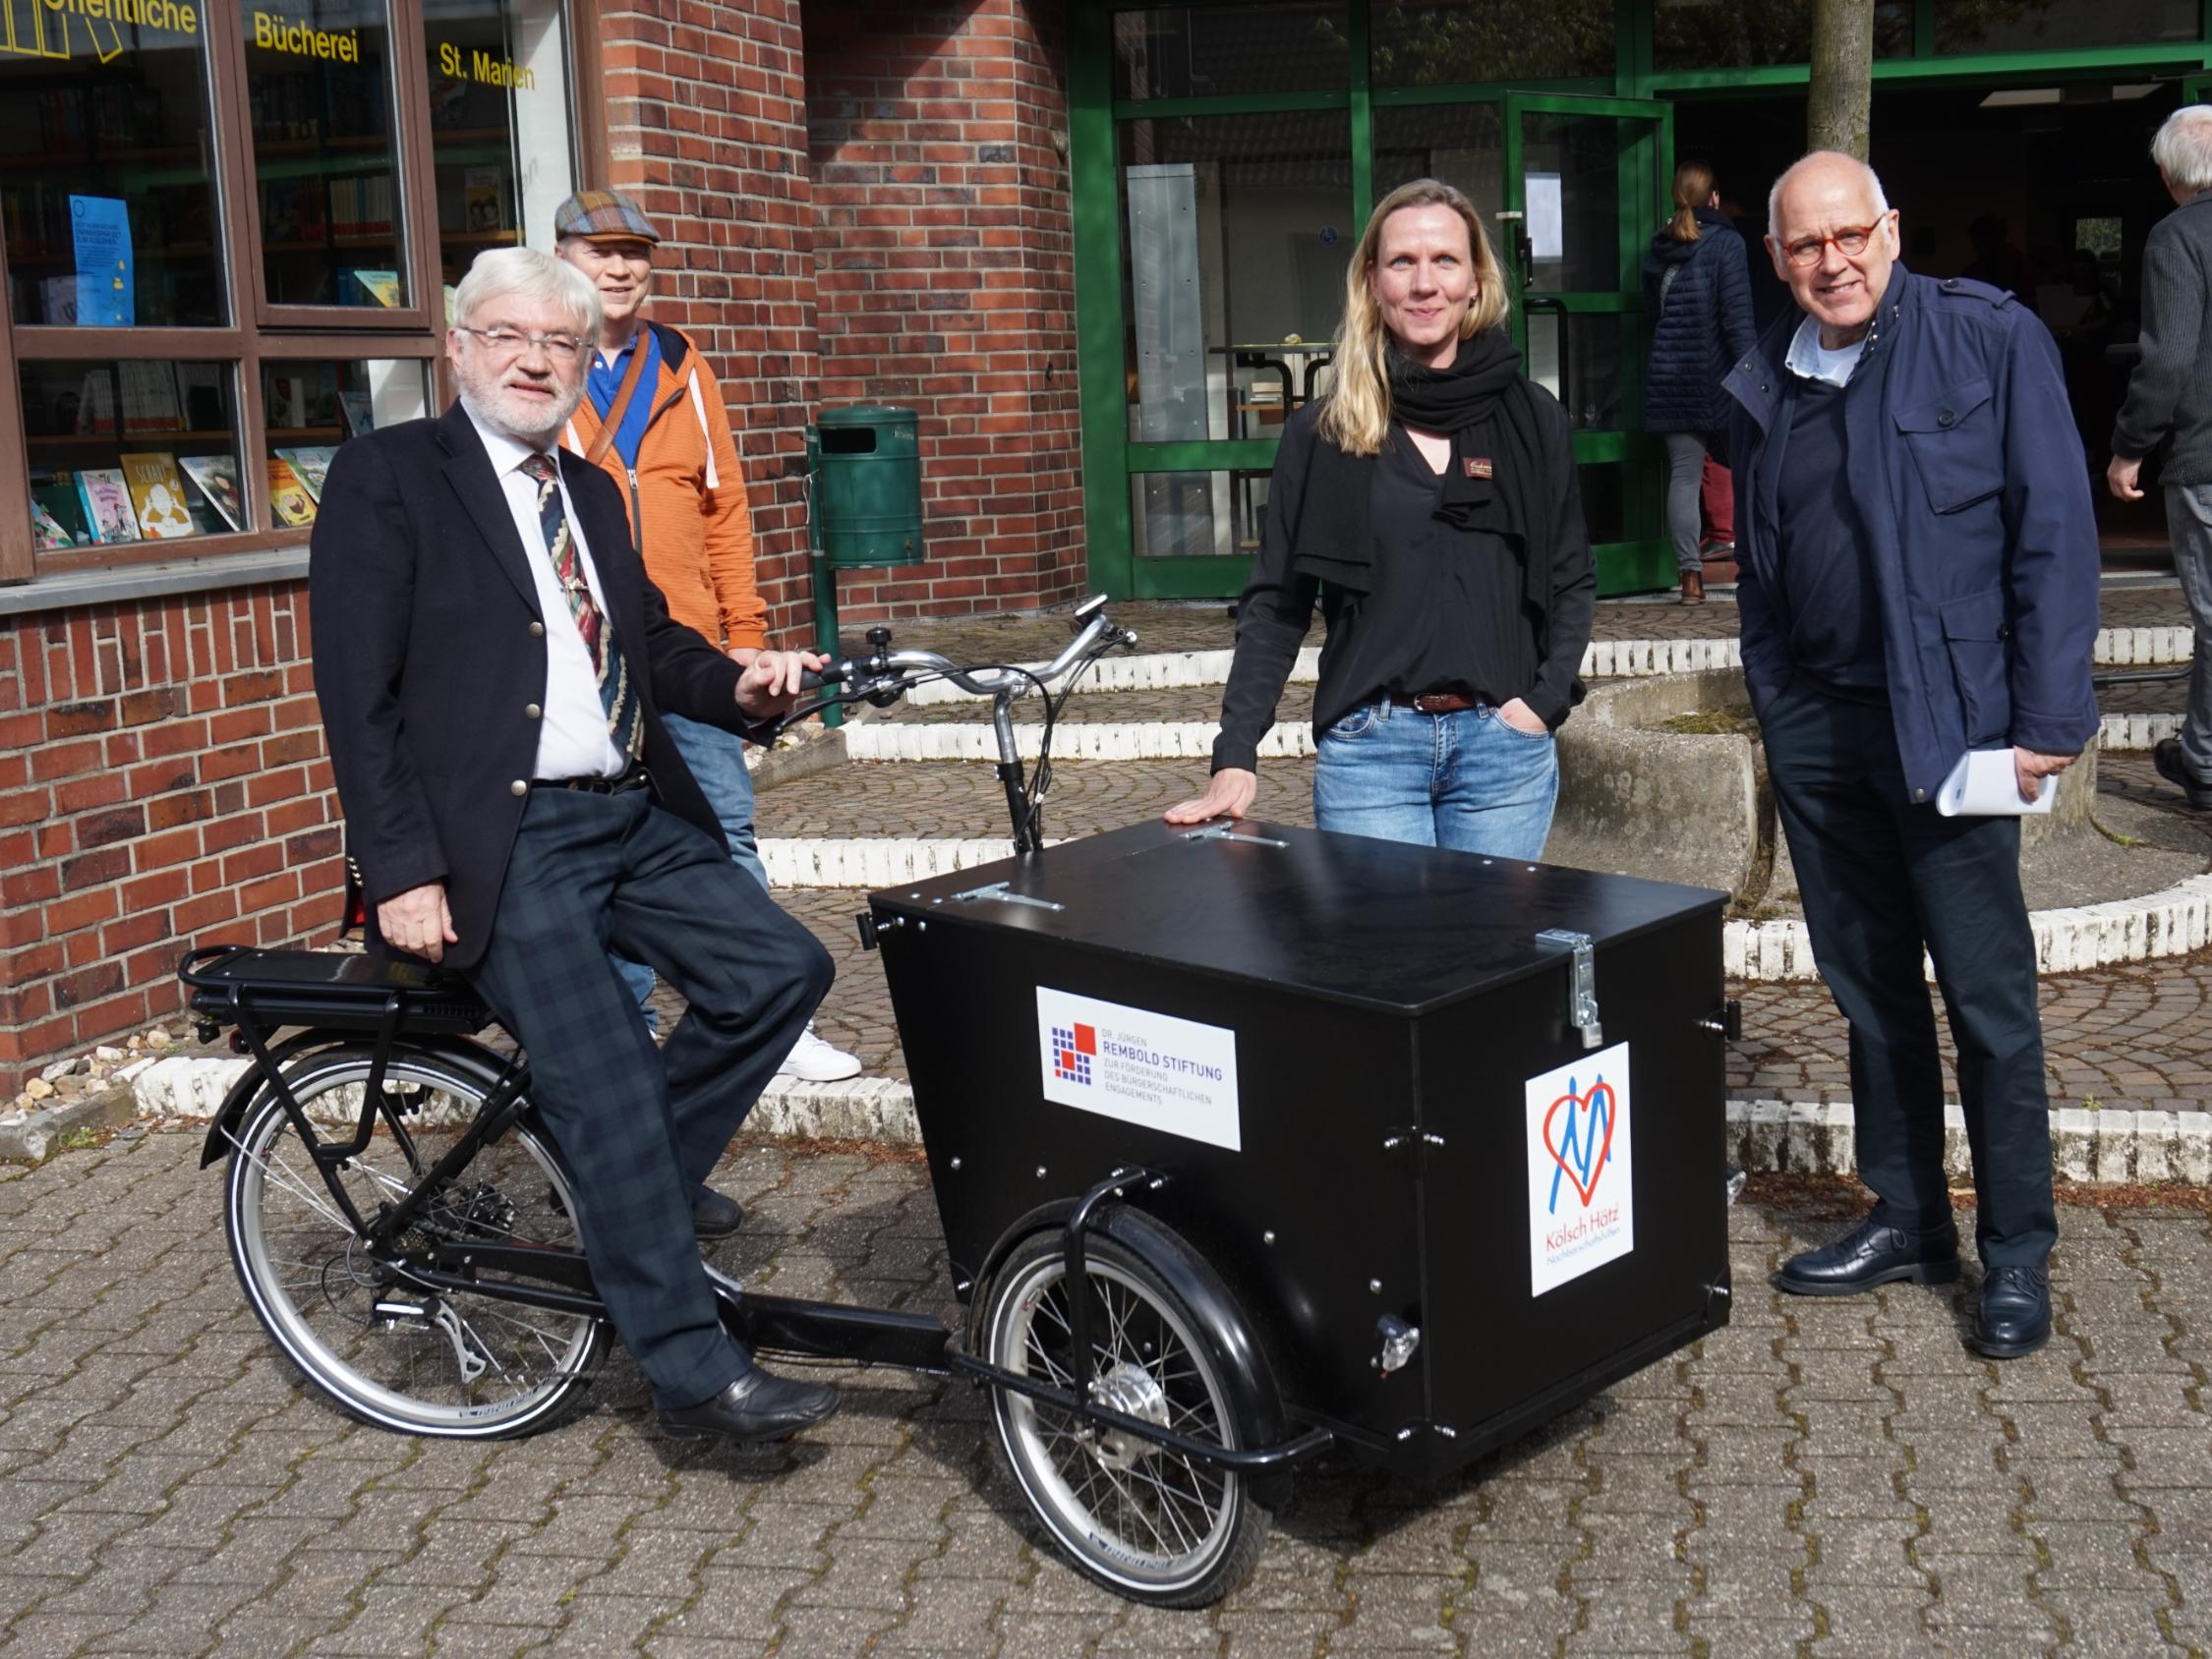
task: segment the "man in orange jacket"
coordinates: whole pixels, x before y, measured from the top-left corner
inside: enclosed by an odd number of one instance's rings
[[[746,667],[767,645],[766,607],[757,591],[748,497],[722,396],[704,357],[682,331],[640,315],[651,288],[659,232],[633,200],[617,192],[598,191],[572,195],[554,213],[555,253],[591,280],[601,299],[602,324],[583,398],[563,433],[563,445],[606,470],[622,492],[638,551],[675,620],[692,628]],[[753,794],[740,737],[719,728],[666,715],[670,735],[718,816],[735,862],[767,887],[753,826]],[[810,1024],[781,1070],[814,1082],[857,1075],[859,1061],[817,1037]],[[654,985],[650,968],[615,958],[643,1006]]]

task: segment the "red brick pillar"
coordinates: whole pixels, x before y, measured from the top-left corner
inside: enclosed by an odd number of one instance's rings
[[[807,156],[799,0],[645,0],[635,9],[602,11],[601,47],[611,184],[636,198],[665,236],[649,315],[681,327],[699,342],[719,379],[744,464],[756,537],[758,578],[778,643],[797,643],[810,615],[801,487],[802,431],[819,372],[813,267],[813,213]]]
[[[807,8],[807,113],[814,177],[822,402],[905,404],[919,411],[928,561],[919,567],[843,577],[840,607],[851,618],[1036,607],[1079,595],[1084,586],[1071,210],[1066,154],[1065,30],[1058,0],[981,0],[974,4],[901,4],[894,0],[814,0]]]

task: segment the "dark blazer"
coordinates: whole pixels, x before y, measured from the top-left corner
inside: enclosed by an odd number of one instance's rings
[[[535,764],[549,662],[542,618],[526,551],[483,442],[457,402],[444,416],[376,430],[344,444],[330,464],[311,543],[310,591],[315,680],[353,859],[369,906],[427,883],[443,881],[459,943],[446,951],[446,963],[465,971],[485,950]],[[695,632],[673,621],[631,545],[621,495],[604,472],[563,451],[558,463],[615,631],[640,689],[654,799],[722,843],[722,830],[659,718],[662,708],[728,729],[751,731],[734,702],[739,666]]]

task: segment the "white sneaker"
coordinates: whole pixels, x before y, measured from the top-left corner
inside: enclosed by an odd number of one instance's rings
[[[810,1022],[793,1048],[778,1068],[778,1076],[786,1075],[813,1082],[826,1082],[845,1079],[858,1075],[862,1069],[860,1061],[855,1056],[840,1051],[818,1036]]]

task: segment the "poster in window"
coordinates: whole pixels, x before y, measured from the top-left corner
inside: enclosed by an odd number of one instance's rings
[[[135,290],[131,234],[127,202],[119,199],[71,195],[70,203],[77,281],[77,321],[84,326],[135,326]]]

